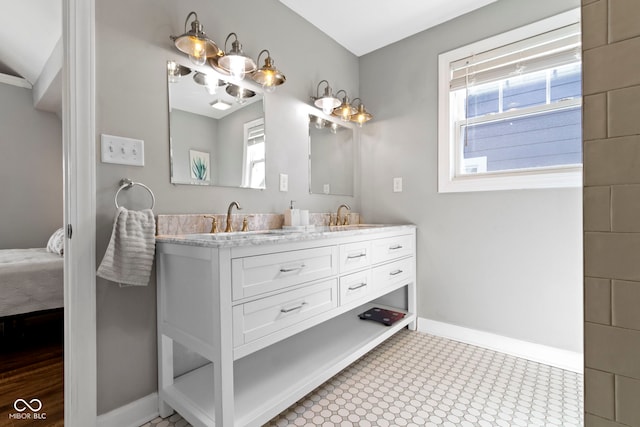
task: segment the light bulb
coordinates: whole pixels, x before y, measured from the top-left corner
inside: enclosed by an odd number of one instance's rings
[[[195,65],[201,66],[205,64],[206,62],[206,56],[202,55],[198,56],[195,56],[190,54],[189,56],[189,60]]]
[[[263,84],[262,86],[264,91],[267,93],[271,93],[275,92],[276,88],[276,86],[272,84],[266,85],[268,84]]]
[[[334,110],[333,104],[334,106],[332,98],[324,98],[322,101],[322,109],[325,114],[332,114],[330,113]]]
[[[244,58],[237,55],[229,55],[229,70],[232,78],[237,79],[235,80],[240,80],[244,79],[245,75],[245,69]]]
[[[340,113],[342,121],[348,122],[350,120],[351,116],[350,111],[349,112],[350,108],[346,106],[341,109]]]
[[[192,50],[189,56],[190,61],[196,65],[204,65],[206,62],[206,54],[205,43],[198,39],[191,38],[193,45]]]
[[[269,70],[265,70],[266,71],[263,71],[264,78],[264,82],[262,85],[263,90],[268,93],[273,93],[276,89],[274,72]]]

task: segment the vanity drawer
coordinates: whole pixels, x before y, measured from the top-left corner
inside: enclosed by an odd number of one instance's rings
[[[392,288],[398,285],[403,285],[409,283],[412,279],[414,258],[411,257],[373,268],[372,271],[372,275],[373,289],[378,290],[388,288]]]
[[[360,269],[367,268],[371,263],[371,244],[368,240],[364,242],[359,242],[340,245],[339,250],[339,269],[341,273],[353,271]]]
[[[366,297],[372,289],[371,270],[367,269],[367,270],[351,274],[341,277],[339,283],[340,305],[344,305]]]
[[[337,278],[325,281],[257,300],[242,304],[233,307],[233,325],[234,347],[245,344],[319,314],[337,307]]]
[[[323,247],[239,258],[232,260],[232,285],[233,299],[236,300],[261,294],[267,292],[278,290],[290,286],[328,277],[337,274],[337,248],[333,246]]]
[[[414,237],[411,235],[401,235],[388,238],[372,240],[372,261],[374,264],[388,261],[412,254],[414,249]]]

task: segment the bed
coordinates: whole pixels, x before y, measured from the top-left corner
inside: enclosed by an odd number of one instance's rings
[[[63,257],[59,254],[50,252],[45,248],[36,248],[32,249],[8,249],[0,250],[0,318],[15,315],[59,308],[64,306],[63,287]]]

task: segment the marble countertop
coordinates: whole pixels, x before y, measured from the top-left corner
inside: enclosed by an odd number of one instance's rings
[[[218,233],[212,234],[208,233],[173,235],[156,235],[156,241],[160,243],[174,243],[193,246],[208,247],[222,247],[249,246],[287,242],[291,242],[361,235],[365,235],[389,231],[413,230],[417,226],[410,224],[395,225],[387,224],[357,224],[359,225],[336,226],[320,226],[304,229],[276,229],[242,232]]]

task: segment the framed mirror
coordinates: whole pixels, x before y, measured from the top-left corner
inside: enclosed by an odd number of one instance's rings
[[[310,193],[353,196],[354,190],[355,133],[353,126],[329,119],[310,114],[309,119],[309,173]]]
[[[167,70],[168,80],[171,184],[205,185],[262,189],[266,188],[265,176],[266,168],[266,139],[264,115],[264,98],[257,86],[242,82],[236,83],[212,70],[208,74],[168,60]]]

